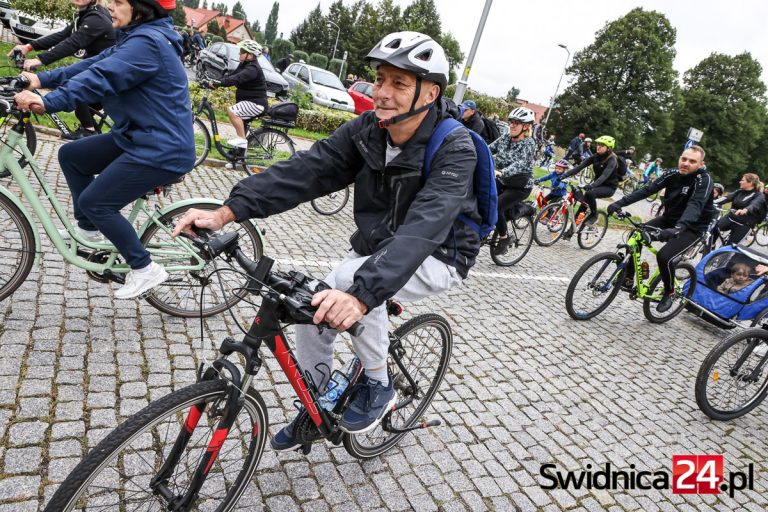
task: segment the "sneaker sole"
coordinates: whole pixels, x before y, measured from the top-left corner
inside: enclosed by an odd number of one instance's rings
[[[303,444],[297,443],[289,447],[283,448],[279,448],[274,446],[274,445],[270,440],[270,447],[271,447],[273,451],[279,452],[292,451],[297,449],[301,447],[302,445]]]
[[[362,429],[354,431],[349,430],[340,424],[339,427],[340,429],[348,434],[364,434],[373,430],[378,426],[379,426],[383,418],[397,403],[397,394],[393,398],[389,403],[383,410],[382,416],[378,418],[368,426]]]

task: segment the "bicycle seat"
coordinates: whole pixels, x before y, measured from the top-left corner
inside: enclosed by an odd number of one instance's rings
[[[167,183],[161,186],[156,187],[150,190],[143,195],[145,199],[152,194],[161,195],[167,196],[172,187],[172,185],[180,183],[184,181],[186,175],[182,173],[178,178]]]

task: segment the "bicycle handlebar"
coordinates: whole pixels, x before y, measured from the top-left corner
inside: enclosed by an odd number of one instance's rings
[[[24,63],[26,59],[23,53],[19,50],[13,50],[13,57],[15,64],[16,68],[22,70],[24,69]],[[34,72],[37,68],[37,66],[30,67],[30,71]]]
[[[310,304],[315,293],[326,290],[331,288],[326,283],[320,280],[296,271],[283,272],[271,271],[273,260],[264,256],[258,261],[251,260],[240,248],[238,242],[239,234],[235,232],[215,236],[212,231],[199,228],[192,228],[197,236],[193,237],[183,233],[182,235],[189,239],[202,250],[208,253],[211,258],[224,254],[235,259],[251,280],[255,281],[260,286],[258,291],[247,289],[252,293],[259,293],[264,285],[274,293],[273,297],[285,306],[287,312],[293,322],[299,324],[314,324],[313,319],[317,308]],[[364,326],[356,322],[346,330],[353,336],[359,336],[364,330]],[[330,327],[327,323],[323,322],[320,327]]]
[[[638,223],[632,219],[631,214],[622,211],[618,211],[613,214],[617,219],[622,220],[627,220],[631,224],[637,229],[643,231],[655,234],[661,233],[662,229],[655,226],[650,226],[644,223]]]

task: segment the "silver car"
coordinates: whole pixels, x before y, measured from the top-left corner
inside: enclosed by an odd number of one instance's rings
[[[293,63],[282,73],[291,89],[299,88],[311,94],[313,102],[319,105],[354,113],[355,109],[354,101],[336,75],[326,70],[313,66],[301,63]]]

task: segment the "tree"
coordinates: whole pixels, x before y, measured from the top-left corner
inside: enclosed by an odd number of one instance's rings
[[[513,87],[511,87],[509,91],[507,93],[505,97],[506,101],[511,104],[515,102],[516,101],[518,97],[520,92],[519,88]]]
[[[277,35],[278,18],[279,8],[279,3],[275,1],[272,7],[266,23],[265,30],[265,40],[268,45],[271,45]]]
[[[561,134],[566,140],[579,131],[596,135],[609,134],[615,137],[619,146],[642,145],[643,140],[660,140],[669,137],[671,111],[669,107],[673,102],[677,75],[672,66],[675,53],[676,31],[662,13],[635,8],[619,19],[608,23],[596,34],[595,42],[574,55],[573,63],[566,71],[576,78],[557,99],[548,131]]]
[[[449,65],[449,83],[456,83],[456,68],[461,65],[465,57],[457,40],[449,32],[442,35],[438,41],[444,49]]]
[[[14,0],[13,4],[13,8],[42,18],[51,20],[56,19],[71,19],[75,9],[71,2],[64,0]]]
[[[211,9],[214,10],[219,11],[220,14],[224,16],[228,15],[228,7],[225,3],[221,2],[217,4],[213,2]]]
[[[741,174],[755,170],[752,158],[759,147],[763,146],[768,115],[766,111],[766,86],[761,80],[762,66],[748,53],[733,56],[713,53],[684,74],[682,93],[683,106],[675,114],[674,132],[680,148],[689,127],[704,130],[704,137],[701,143],[707,151],[707,166],[719,180],[728,185],[735,185]]]
[[[327,53],[329,34],[328,24],[320,9],[320,4],[318,3],[317,7],[311,11],[305,20],[292,31],[289,39],[297,48],[309,53]]]
[[[207,0],[203,0],[203,3],[202,8],[204,9],[208,9]]]
[[[406,30],[420,32],[428,35],[439,41],[441,37],[441,26],[440,17],[438,13],[433,0],[414,0],[414,2],[403,11],[403,20]]]
[[[186,16],[185,12],[183,8],[183,4],[177,3],[175,8],[172,14],[173,24],[182,27],[186,26]]]
[[[376,8],[366,2],[361,0],[354,4],[352,11],[358,13],[355,23],[355,30],[348,37],[348,67],[347,72],[370,78],[371,74],[366,62],[365,57],[377,42],[385,35],[379,23],[379,14]]]
[[[245,20],[246,18],[246,14],[242,5],[240,1],[238,0],[234,5],[232,10],[232,14],[231,14],[233,18],[241,20]]]
[[[199,7],[199,0],[184,0],[182,5],[195,9]]]
[[[251,29],[252,33],[262,32],[261,26],[259,21],[257,20],[255,20],[251,25]]]
[[[379,4],[377,10],[380,28],[382,35],[400,30],[404,24],[403,17],[401,13],[400,7],[394,4],[393,0],[382,0]]]
[[[207,31],[209,34],[216,35],[220,35],[220,27],[216,19],[211,20],[207,25]]]

